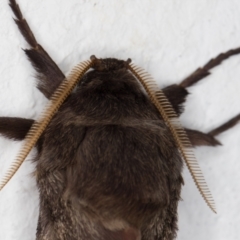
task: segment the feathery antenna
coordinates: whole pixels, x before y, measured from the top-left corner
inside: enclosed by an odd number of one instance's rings
[[[182,127],[177,115],[174,110],[172,106],[165,95],[159,88],[151,76],[146,72],[142,69],[138,67],[133,64],[129,64],[129,69],[140,82],[149,96],[151,100],[159,111],[164,120],[169,128],[176,142],[180,152],[186,164],[197,187],[205,201],[212,211],[216,213],[215,203],[207,185],[198,163],[194,155],[192,146],[183,127]]]
[[[64,79],[60,85],[50,98],[50,100],[42,114],[39,120],[34,122],[26,137],[25,138],[25,142],[16,159],[9,169],[6,174],[3,178],[0,185],[0,192],[15,174],[22,164],[29,153],[36,143],[54,115],[68,96],[79,81],[83,76],[92,66],[93,62],[88,60],[77,65],[72,71],[68,77]]]

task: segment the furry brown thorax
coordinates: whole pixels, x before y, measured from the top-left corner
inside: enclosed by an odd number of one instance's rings
[[[64,226],[72,226],[76,231],[74,239],[80,238],[82,232],[87,235],[86,225],[94,231],[110,233],[117,236],[127,229],[138,229],[139,234],[140,229],[145,229],[147,235],[148,224],[161,214],[162,218],[158,223],[159,227],[164,228],[164,223],[176,211],[177,203],[180,197],[180,192],[182,181],[181,173],[182,161],[171,135],[157,110],[142,90],[140,85],[132,75],[124,69],[108,71],[90,71],[84,77],[83,82],[69,97],[59,110],[47,128],[42,138],[41,152],[37,158],[37,180],[40,192],[41,207],[40,217],[48,221],[40,224],[49,224],[49,211],[55,212],[57,216],[61,215],[63,219],[68,219]],[[62,228],[57,231],[67,232],[66,239],[71,237],[67,231]],[[174,222],[171,226],[171,235],[176,226]],[[103,233],[98,233],[97,240],[101,237]],[[55,221],[61,221],[58,216]],[[168,177],[168,172],[173,173]],[[47,200],[51,198],[51,203]]]

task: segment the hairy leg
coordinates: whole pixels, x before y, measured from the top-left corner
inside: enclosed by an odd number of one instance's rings
[[[30,61],[37,72],[37,77],[39,81],[37,86],[40,91],[48,98],[50,98],[52,94],[56,89],[65,77],[63,73],[43,48],[36,40],[34,35],[29,26],[27,22],[24,18],[18,5],[15,0],[9,0],[9,4],[16,18],[14,20],[25,39],[29,44],[33,48],[24,50]]]
[[[0,117],[0,135],[10,139],[19,141],[24,140],[24,139],[31,127],[34,122],[34,120],[32,119],[28,119],[13,117]],[[36,146],[39,153],[40,152],[42,148],[43,134],[42,134],[37,143],[36,142]]]
[[[238,114],[238,115],[234,117],[225,123],[218,127],[214,129],[207,133],[209,134],[207,135],[216,136],[229,129],[233,127],[238,123],[240,122],[240,114]]]
[[[210,74],[210,70],[215,67],[219,65],[225,60],[234,55],[239,54],[240,54],[240,48],[235,48],[237,49],[232,49],[224,53],[219,54],[217,57],[212,59],[208,62],[202,67],[196,70],[186,78],[178,85],[174,84],[167,87],[163,89],[164,94],[166,95],[176,112],[179,115],[183,112],[184,108],[183,109],[183,104],[186,100],[186,98],[188,94],[187,88],[193,85],[204,78]]]
[[[23,140],[32,125],[34,121],[35,120],[30,119],[18,118],[4,117],[0,117],[0,134],[7,138],[15,140]]]
[[[221,64],[222,62],[223,61],[234,55],[239,54],[240,54],[240,48],[235,48],[237,49],[232,49],[224,53],[219,54],[217,57],[212,59],[204,65],[204,66],[197,69],[180,83],[179,85],[185,88],[189,87],[193,85],[207,76],[211,74],[210,71],[213,68]]]
[[[173,108],[178,115],[178,116],[182,113],[184,109],[183,104],[186,100],[187,95],[189,94],[187,90],[184,87],[174,84],[162,89],[162,90],[166,96],[173,107]]]
[[[189,129],[185,129],[186,132],[188,136],[191,143],[194,147],[199,146],[216,146],[221,145],[221,143],[211,135],[207,133],[205,133],[195,130]]]
[[[218,127],[214,129],[207,133],[203,133],[199,131],[195,130],[185,129],[188,136],[193,146],[214,146],[221,145],[221,144],[217,139],[216,141],[215,137],[223,132],[228,130],[233,127],[238,123],[240,122],[240,114],[237,115],[225,123]]]

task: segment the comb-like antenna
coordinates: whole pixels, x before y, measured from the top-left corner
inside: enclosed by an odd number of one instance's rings
[[[73,69],[68,77],[64,79],[60,85],[57,89],[53,94],[50,100],[42,114],[39,120],[34,122],[31,128],[25,138],[25,143],[19,153],[15,161],[11,166],[6,175],[4,176],[0,185],[0,192],[3,188],[10,180],[18,170],[29,153],[34,146],[54,115],[79,81],[83,76],[91,67],[93,63],[89,59],[79,64]]]
[[[130,63],[129,69],[135,76],[140,82],[149,96],[151,100],[159,111],[164,120],[169,128],[176,142],[180,152],[188,168],[197,187],[205,201],[212,211],[216,213],[215,203],[206,183],[198,163],[194,155],[192,146],[183,127],[182,127],[177,115],[174,110],[172,106],[165,95],[159,88],[151,76],[146,72],[142,69]]]

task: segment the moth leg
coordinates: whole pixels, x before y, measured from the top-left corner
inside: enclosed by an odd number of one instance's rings
[[[222,133],[223,132],[228,130],[233,127],[238,123],[240,122],[240,114],[237,115],[225,123],[218,127],[214,129],[207,133],[212,136],[216,136]]]
[[[63,73],[43,48],[36,40],[34,35],[29,26],[27,22],[24,18],[18,5],[15,0],[9,0],[9,4],[16,18],[14,20],[23,36],[28,43],[32,48],[24,50],[30,61],[33,66],[37,72],[38,83],[37,88],[48,98],[50,98],[52,94],[56,89],[65,77]]]
[[[193,146],[214,146],[221,145],[221,144],[217,139],[216,141],[215,137],[223,132],[228,130],[233,127],[238,123],[240,122],[240,114],[237,115],[225,123],[218,127],[214,129],[207,133],[203,133],[199,131],[195,130],[185,129],[190,141],[191,142]]]
[[[205,133],[195,130],[189,129],[185,129],[186,132],[189,139],[191,143],[194,147],[199,146],[216,146],[221,145],[221,143],[211,135],[207,133]]]
[[[165,94],[172,105],[177,114],[180,115],[183,111],[183,104],[186,100],[187,94],[188,96],[188,92],[185,88],[190,87],[210,74],[210,70],[215,67],[221,64],[221,62],[232,56],[240,53],[240,48],[235,48],[237,49],[232,49],[224,53],[219,54],[217,57],[212,59],[208,62],[203,67],[199,68],[186,78],[178,85],[171,85],[163,89],[164,94]]]
[[[7,138],[20,141],[24,139],[27,133],[32,125],[34,121],[35,120],[29,119],[20,118],[4,117],[0,117],[0,134]]]
[[[189,87],[193,85],[207,76],[210,75],[210,70],[215,67],[219,65],[225,60],[232,56],[240,53],[240,48],[235,48],[237,49],[232,49],[224,53],[219,54],[217,57],[212,59],[208,62],[204,66],[197,69],[191,74],[182,81],[179,85],[185,88]]]
[[[162,89],[162,90],[166,96],[173,107],[173,108],[178,115],[178,116],[182,113],[184,109],[183,104],[186,100],[187,95],[189,94],[187,90],[184,87],[174,84]]]

